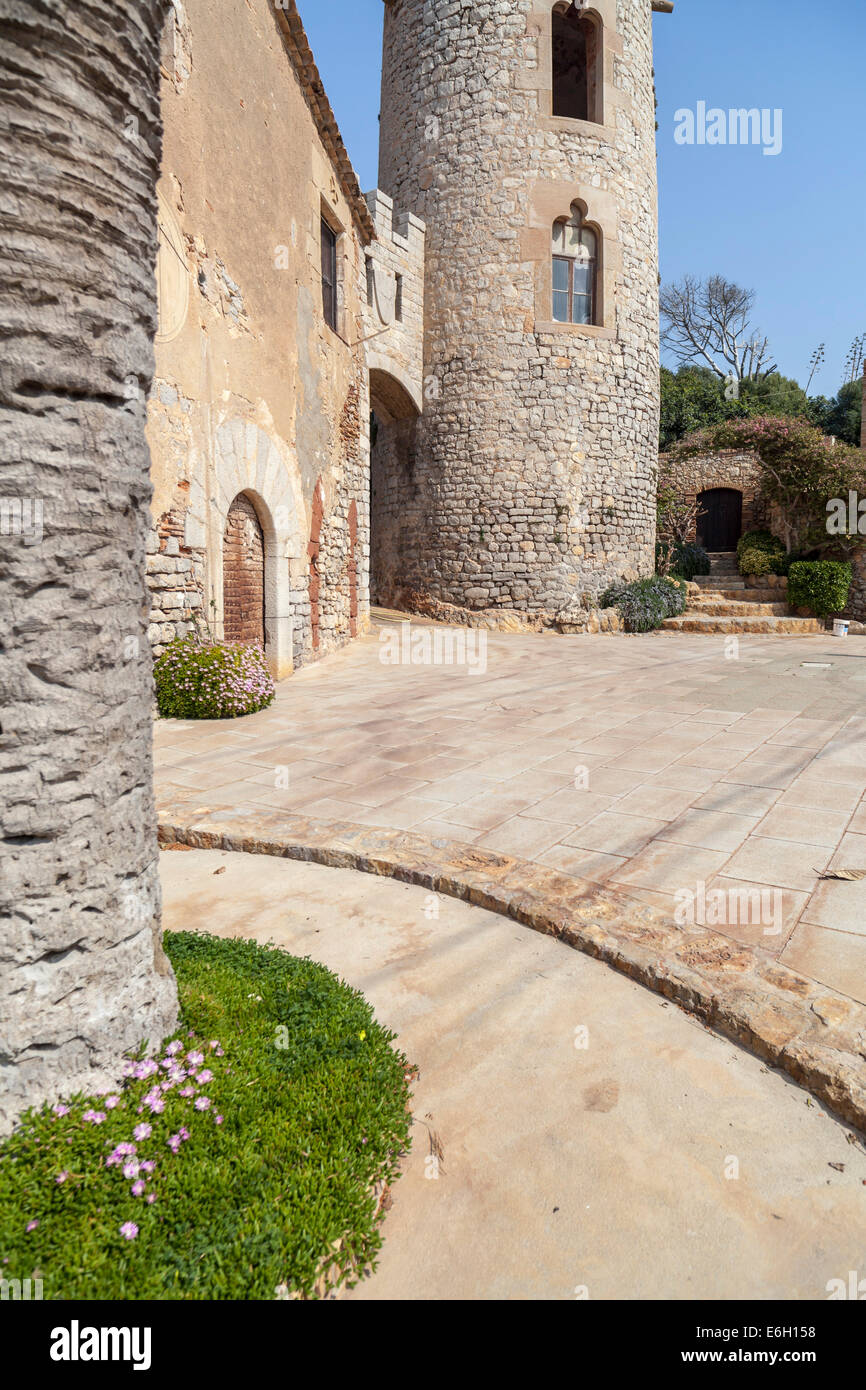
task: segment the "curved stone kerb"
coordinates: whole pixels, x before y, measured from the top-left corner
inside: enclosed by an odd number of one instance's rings
[[[805,1086],[841,1118],[866,1132],[866,1008],[725,937],[703,928],[685,930],[673,926],[654,909],[552,869],[473,846],[418,835],[270,813],[254,808],[204,808],[184,799],[162,808],[159,829],[160,842],[286,857],[392,877],[500,913],[601,960],[691,1012],[729,1038],[743,1044]]]

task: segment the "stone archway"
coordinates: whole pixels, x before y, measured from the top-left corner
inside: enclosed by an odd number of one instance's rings
[[[401,589],[417,558],[413,551],[418,529],[415,525],[418,503],[418,490],[415,480],[415,450],[419,407],[409,387],[381,366],[370,369],[371,444],[370,467],[370,586],[372,602],[397,606]]]
[[[241,492],[230,504],[223,541],[223,609],[224,637],[226,641],[259,646],[264,650],[266,642],[265,561],[265,539],[263,530],[254,506],[249,497]]]

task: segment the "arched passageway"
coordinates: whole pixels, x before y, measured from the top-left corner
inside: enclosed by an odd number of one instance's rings
[[[262,527],[252,502],[245,494],[238,494],[230,505],[223,540],[223,608],[225,641],[265,647],[266,620],[265,609],[265,541]]]

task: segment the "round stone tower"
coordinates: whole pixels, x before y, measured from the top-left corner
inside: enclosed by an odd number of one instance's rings
[[[492,609],[544,623],[588,593],[596,597],[611,582],[653,572],[659,392],[657,206],[651,0],[559,0],[386,0],[379,184],[398,206],[426,220],[424,409],[410,437],[404,421],[379,422],[373,462],[373,528],[380,506],[396,545],[375,548],[375,599],[429,613]]]

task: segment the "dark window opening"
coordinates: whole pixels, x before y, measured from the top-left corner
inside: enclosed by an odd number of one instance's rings
[[[372,257],[368,255],[365,259],[366,275],[366,294],[368,307],[372,307],[374,302],[374,267]]]
[[[554,11],[552,17],[553,69],[553,116],[596,122],[602,121],[599,106],[599,64],[600,52],[599,33],[595,20],[588,16],[582,16],[572,4],[567,7],[563,4]]]
[[[323,217],[321,223],[321,249],[323,300],[323,310],[326,323],[335,331],[337,327],[337,235]]]
[[[403,276],[398,274],[396,278],[395,303],[395,320],[402,323],[403,317]]]

